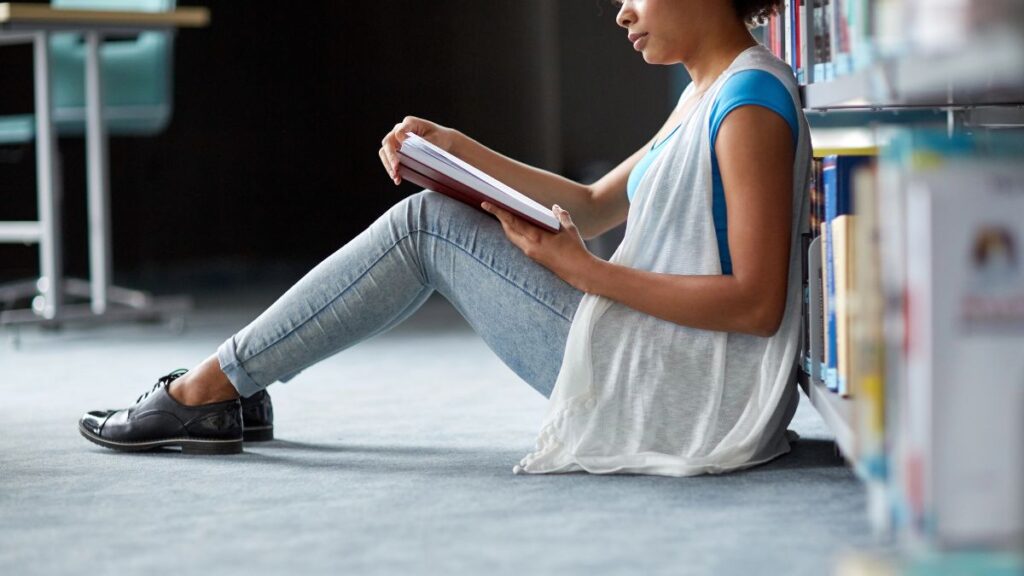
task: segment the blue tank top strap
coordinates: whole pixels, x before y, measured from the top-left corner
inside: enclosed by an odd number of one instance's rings
[[[712,211],[723,274],[732,274],[732,264],[728,244],[728,229],[725,198],[715,148],[718,130],[728,114],[740,106],[755,105],[764,107],[775,112],[785,119],[791,130],[794,150],[797,144],[799,133],[797,115],[793,102],[785,86],[771,73],[763,70],[753,69],[739,72],[726,80],[712,106],[709,125],[712,166]],[[656,158],[666,142],[678,132],[678,125],[666,138],[652,146],[632,170],[627,181],[627,198],[631,201],[643,176]]]
[[[726,203],[715,147],[718,131],[722,123],[729,113],[739,107],[747,105],[757,105],[768,109],[780,115],[787,123],[791,130],[793,149],[797,146],[799,134],[797,115],[792,99],[787,89],[778,78],[771,73],[761,69],[751,69],[738,72],[726,80],[712,105],[709,127],[710,135],[712,173],[712,210],[722,270],[724,274],[732,274],[732,263],[728,243],[728,229]]]

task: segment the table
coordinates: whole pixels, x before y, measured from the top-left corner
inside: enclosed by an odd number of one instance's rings
[[[206,27],[209,23],[209,10],[201,7],[182,7],[164,12],[120,11],[64,9],[41,4],[0,3],[0,44],[33,43],[34,95],[37,169],[38,222],[0,222],[0,241],[38,243],[40,252],[40,279],[8,290],[38,293],[31,309],[0,312],[0,325],[88,319],[115,319],[150,316],[188,305],[183,299],[160,301],[143,292],[116,287],[111,284],[111,256],[107,132],[103,117],[103,89],[100,71],[99,48],[105,35],[136,34],[143,31]],[[88,282],[63,278],[59,176],[56,169],[55,130],[53,125],[48,43],[53,32],[81,32],[85,38],[87,182],[90,278]],[[64,294],[90,298],[87,306],[64,304]]]

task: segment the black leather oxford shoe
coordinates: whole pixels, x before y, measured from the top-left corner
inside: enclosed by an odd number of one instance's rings
[[[256,442],[273,440],[273,408],[270,396],[264,389],[249,397],[241,399],[243,426],[243,437],[246,442]]]
[[[199,406],[184,406],[168,394],[168,385],[185,371],[175,371],[159,379],[152,389],[139,397],[134,405],[126,409],[88,412],[79,421],[79,431],[85,438],[98,445],[118,451],[143,451],[166,447],[180,447],[183,453],[230,454],[243,452],[242,404],[238,399]]]

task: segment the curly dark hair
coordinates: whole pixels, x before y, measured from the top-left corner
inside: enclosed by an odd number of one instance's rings
[[[739,18],[749,25],[760,25],[765,23],[769,17],[780,9],[784,0],[732,0],[733,6],[736,13]]]

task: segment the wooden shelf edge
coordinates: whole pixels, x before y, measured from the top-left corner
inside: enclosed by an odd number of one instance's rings
[[[13,3],[0,3],[0,24],[14,24],[31,23],[61,26],[89,25],[100,26],[155,27],[204,27],[209,25],[210,17],[209,9],[202,7],[180,7],[170,11],[155,12],[94,10],[55,8],[48,5]]]
[[[811,382],[807,375],[801,370],[797,370],[799,384],[827,426],[834,434],[840,451],[850,464],[856,465],[856,461],[854,449],[855,441],[853,430],[853,421],[854,413],[853,400],[842,397],[831,391],[822,382]]]

